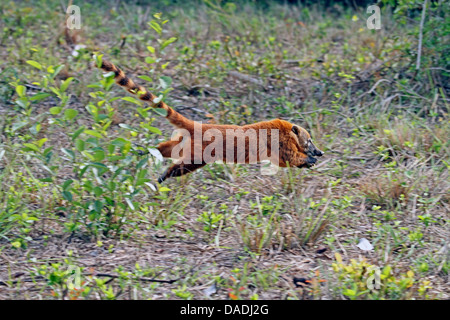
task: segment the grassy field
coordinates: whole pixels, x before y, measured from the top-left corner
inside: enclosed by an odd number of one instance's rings
[[[449,156],[450,3],[443,1],[429,4],[420,29],[423,6],[406,3],[393,8],[382,4],[380,30],[368,30],[366,7],[310,6],[272,2],[173,2],[78,1],[81,12],[81,30],[66,30],[65,1],[2,1],[0,10],[0,299],[450,299]],[[115,84],[111,76],[100,72],[93,64],[92,52],[119,65],[132,79],[148,88],[180,113],[197,121],[239,125],[278,118],[293,122],[307,129],[325,154],[312,169],[282,168],[274,175],[261,175],[262,165],[211,164],[189,175],[167,180],[161,186],[155,181],[171,161],[162,162],[154,146],[170,137],[174,128],[161,116]],[[372,251],[362,246],[365,238],[373,247]]]

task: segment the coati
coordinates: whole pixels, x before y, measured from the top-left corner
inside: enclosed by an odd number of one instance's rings
[[[176,161],[166,172],[159,177],[158,182],[161,183],[168,178],[184,175],[215,161],[220,160],[229,163],[252,163],[267,160],[281,167],[311,167],[317,162],[316,156],[321,156],[325,154],[315,146],[310,135],[303,127],[278,119],[241,126],[232,125],[203,124],[186,118],[171,108],[162,101],[155,103],[156,96],[149,92],[144,87],[136,85],[123,71],[108,61],[103,60],[97,66],[107,72],[113,72],[117,84],[123,87],[129,92],[134,94],[154,108],[161,108],[167,111],[166,118],[176,127],[181,129],[182,133],[165,142],[160,143],[157,148],[165,158],[172,158]]]

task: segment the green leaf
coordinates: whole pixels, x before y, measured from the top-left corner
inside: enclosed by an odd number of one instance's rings
[[[155,53],[155,48],[151,46],[147,46],[147,48],[151,53]]]
[[[73,198],[71,192],[67,191],[63,191],[62,194],[64,199],[65,199],[70,202],[72,202]]]
[[[29,129],[30,131],[33,135],[37,135],[41,128],[41,124],[39,123],[37,123],[34,125]]]
[[[148,157],[143,158],[145,159],[140,160],[138,164],[136,165],[136,169],[140,169],[142,167],[147,164],[148,158]]]
[[[57,96],[61,98],[61,92],[59,91],[60,90],[54,87],[49,87],[50,90]]]
[[[73,142],[81,133],[83,133],[85,129],[85,126],[82,126],[74,132],[71,136]]]
[[[168,113],[166,109],[160,108],[157,108],[153,109],[155,112],[164,117],[166,117]]]
[[[122,147],[126,145],[128,143],[130,143],[128,141],[122,138],[117,138],[110,143],[116,146]]]
[[[95,53],[94,58],[96,62],[97,67],[100,68],[102,65],[102,60],[103,54],[97,55]]]
[[[111,143],[107,145],[108,154],[110,155],[113,154],[116,147],[116,146]]]
[[[126,129],[131,131],[138,132],[138,130],[126,124],[121,123],[120,125],[119,123],[119,126]]]
[[[162,94],[163,94],[164,97],[166,97],[169,92],[173,90],[175,90],[171,87],[168,88],[160,92]]]
[[[62,108],[60,107],[53,107],[49,109],[49,111],[52,115],[56,115],[60,113],[62,110]]]
[[[151,189],[153,190],[151,191],[157,191],[156,187],[152,184],[148,182],[145,182],[145,186],[146,185]],[[152,204],[147,204],[150,205]]]
[[[152,78],[148,77],[150,76],[143,75],[141,76],[139,76],[137,77],[146,81],[151,82],[153,81]]]
[[[147,178],[140,178],[136,180],[136,186],[140,186],[151,180]]]
[[[96,197],[98,197],[102,195],[103,193],[103,192],[102,188],[101,188],[97,186],[95,187],[94,187],[93,191]]]
[[[77,150],[81,152],[85,150],[85,143],[84,141],[80,139],[76,139],[75,142],[75,146]]]
[[[172,37],[164,41],[161,45],[161,50],[162,50],[169,45],[177,40],[177,38],[176,37]]]
[[[73,160],[75,159],[75,155],[73,151],[69,149],[63,148],[61,148],[61,151],[71,159]]]
[[[63,184],[62,187],[65,192],[68,188],[73,182],[73,180],[72,179],[68,179],[70,180],[66,180]]]
[[[90,167],[90,165],[87,165],[83,167],[79,172],[79,177],[82,178],[83,176]],[[87,151],[83,151],[82,154],[85,155],[83,154]]]
[[[14,132],[20,129],[28,124],[28,122],[24,121],[20,121],[22,122],[15,122],[12,126],[12,132]]]
[[[163,161],[163,157],[161,153],[158,149],[154,148],[148,148],[149,153],[161,162]]]
[[[107,189],[110,191],[114,191],[116,188],[116,183],[112,181],[109,181],[107,184]]]
[[[44,148],[43,155],[46,156],[51,152],[51,151],[54,147],[55,146],[51,146],[49,147],[45,149]]]
[[[161,67],[164,71],[166,69],[170,62],[170,61],[166,63],[162,65],[161,66]]]
[[[121,150],[124,155],[128,154],[130,152],[131,148],[131,142],[129,142],[124,146],[123,146]]]
[[[99,132],[92,130],[85,130],[84,133],[91,135],[98,138],[102,138],[102,136]]]
[[[52,95],[49,93],[41,92],[39,93],[38,93],[34,95],[29,98],[32,101],[39,101],[48,97]]]
[[[11,244],[14,248],[19,249],[22,245],[20,241],[13,241],[15,242],[11,242]]]
[[[142,101],[132,97],[125,97],[121,98],[121,99],[135,104],[139,106],[142,106],[143,102]]]
[[[64,67],[64,65],[59,65],[53,72],[51,75],[51,78],[54,79]]]
[[[90,114],[96,117],[98,116],[98,108],[94,105],[91,103],[89,103],[85,108]]]
[[[136,110],[138,113],[139,114],[144,118],[147,118],[148,117],[148,113],[146,109],[141,108],[137,108],[137,110]]]
[[[68,87],[74,78],[72,77],[70,77],[68,78],[62,82],[61,87],[60,85],[60,90],[61,92],[65,92]]]
[[[38,147],[41,148],[48,139],[47,138],[43,138],[41,139],[36,142],[35,142]]]
[[[105,156],[105,152],[102,150],[96,150],[93,155],[95,160],[96,161],[100,161],[104,160]]]
[[[124,156],[116,155],[114,156],[108,156],[108,160],[112,162],[113,162],[124,159]]]
[[[150,57],[146,57],[145,60],[145,62],[149,64],[153,64],[153,63],[157,62],[155,58]]]
[[[162,134],[161,130],[155,127],[150,126],[148,123],[141,123],[141,127],[142,127],[151,132],[154,133],[162,135]]]
[[[161,76],[159,80],[160,82],[160,84],[163,90],[164,90],[170,87],[172,83],[172,79],[170,77],[166,76]]]
[[[70,121],[71,120],[75,118],[78,114],[78,111],[73,109],[66,109],[64,113],[65,118]]]
[[[135,208],[132,202],[129,198],[125,198],[126,201],[131,210],[135,210]]]
[[[39,147],[31,143],[24,143],[23,145],[27,148],[37,152],[41,151],[39,150],[41,149],[37,148]]]
[[[390,275],[392,268],[388,265],[384,267],[382,272],[382,276],[383,274],[386,278],[387,277]]]
[[[32,66],[40,70],[42,70],[42,65],[39,63],[35,61],[31,60],[27,60],[26,62]]]
[[[100,82],[96,82],[98,83],[87,85],[86,87],[90,88],[94,88],[101,89],[103,88],[102,84]]]
[[[22,85],[18,85],[16,88],[16,91],[19,97],[24,97],[26,93],[26,87]]]
[[[84,156],[88,158],[92,161],[93,161],[95,160],[93,156],[88,152],[85,150],[81,152]],[[81,175],[81,172],[80,173]]]
[[[348,289],[342,293],[347,296],[352,297],[356,295],[356,291],[351,289]]]
[[[112,72],[110,72],[103,74],[104,79],[105,78],[114,77],[115,75],[115,73],[111,71]]]
[[[138,179],[142,179],[146,177],[144,176],[146,176],[148,172],[147,169],[143,169],[141,170],[137,173],[137,177]]]
[[[15,102],[16,104],[25,109],[27,109],[29,107],[30,103],[28,101],[27,97],[22,97],[15,100]]]
[[[158,103],[163,99],[163,95],[158,96],[157,98],[153,99],[153,103],[157,104]]]
[[[162,28],[161,27],[156,21],[152,20],[153,21],[149,22],[150,27],[152,27],[160,36],[162,32]]]

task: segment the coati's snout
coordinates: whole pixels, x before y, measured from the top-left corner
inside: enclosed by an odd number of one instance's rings
[[[308,142],[307,152],[306,154],[310,157],[319,156],[317,157],[323,156],[324,152],[318,149],[314,144],[310,138]]]
[[[307,161],[307,167],[310,167],[314,165],[317,161],[316,156],[319,157],[323,155],[325,153],[324,152],[318,149],[314,144],[311,139],[309,139],[306,151],[306,155],[308,156]]]

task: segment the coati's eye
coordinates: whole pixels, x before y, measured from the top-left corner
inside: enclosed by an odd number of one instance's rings
[[[299,132],[298,130],[298,127],[294,126],[293,125],[292,130],[297,136]]]

